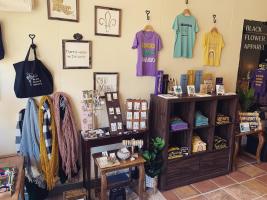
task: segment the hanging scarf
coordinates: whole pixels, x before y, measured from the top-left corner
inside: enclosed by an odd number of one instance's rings
[[[24,120],[25,109],[22,109],[19,113],[19,115],[16,127],[16,132],[15,141],[16,149],[17,153],[20,153],[20,147],[22,135],[23,120]]]
[[[25,111],[22,130],[22,137],[20,143],[20,153],[24,156],[25,174],[29,181],[32,182],[36,183],[39,187],[44,188],[45,188],[45,184],[44,179],[41,172],[40,161],[39,137],[38,116],[38,109],[33,99],[29,98]]]
[[[40,154],[42,171],[43,171],[47,184],[47,188],[48,190],[52,190],[54,188],[55,184],[55,178],[57,173],[58,167],[58,147],[56,130],[53,112],[53,106],[50,98],[51,97],[45,96],[41,98],[39,110],[39,116],[40,138]]]
[[[57,131],[58,141],[60,154],[62,159],[62,167],[65,173],[68,177],[69,178],[71,178],[72,172],[77,173],[78,171],[77,166],[77,162],[79,158],[78,145],[78,131],[77,131],[70,102],[69,99],[65,93],[58,93],[60,92],[53,94],[53,99],[55,115],[55,119]]]

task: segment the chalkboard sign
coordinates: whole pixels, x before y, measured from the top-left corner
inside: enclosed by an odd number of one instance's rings
[[[63,57],[63,69],[91,69],[92,67],[92,41],[64,40],[62,41]]]

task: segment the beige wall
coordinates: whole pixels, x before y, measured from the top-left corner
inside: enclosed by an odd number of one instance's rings
[[[75,104],[75,113],[78,117],[80,94],[81,90],[93,88],[93,71],[120,72],[120,92],[123,99],[130,97],[135,98],[149,98],[149,94],[154,91],[154,79],[150,77],[139,78],[135,77],[136,50],[130,49],[135,33],[146,25],[145,10],[151,9],[151,23],[155,29],[162,37],[164,48],[160,53],[159,68],[176,77],[190,69],[205,69],[225,78],[225,83],[227,91],[234,91],[238,65],[243,19],[266,20],[267,16],[266,12],[267,0],[189,0],[189,6],[193,14],[198,20],[200,30],[198,34],[193,59],[173,59],[172,54],[174,39],[174,34],[171,28],[174,19],[185,7],[184,0],[80,0],[80,23],[47,20],[46,0],[38,0],[36,8],[30,13],[0,12],[0,20],[2,25],[6,51],[6,58],[0,62],[0,154],[15,153],[15,130],[18,111],[25,106],[26,100],[17,99],[14,94],[13,87],[15,75],[13,67],[13,63],[24,59],[29,43],[28,34],[34,32],[37,36],[36,41],[41,59],[53,73],[56,91],[64,91],[71,95]],[[93,41],[93,70],[62,70],[62,51],[61,47],[62,39],[71,39],[75,32],[83,33],[84,39]],[[219,31],[224,35],[226,46],[223,51],[220,68],[201,67],[201,38],[204,32],[209,31],[212,26],[212,14],[217,14]],[[118,38],[94,36],[94,9],[95,5],[107,6],[121,8],[123,12],[122,19],[122,37]]]

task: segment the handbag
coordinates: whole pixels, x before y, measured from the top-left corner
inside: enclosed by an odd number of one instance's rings
[[[36,53],[36,45],[32,43],[30,46],[26,56],[25,60],[14,64],[14,67],[16,72],[16,76],[14,86],[14,90],[17,98],[24,98],[40,96],[47,95],[53,93],[53,78],[50,72],[49,71],[41,61],[37,58]],[[33,61],[29,61],[29,55],[32,48],[34,52],[34,59]]]

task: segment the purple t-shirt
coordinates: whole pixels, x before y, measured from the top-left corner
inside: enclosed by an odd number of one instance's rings
[[[150,31],[149,32],[145,31],[140,31],[138,32],[137,32],[134,40],[132,48],[134,49],[138,48],[138,58],[136,68],[137,66],[137,76],[155,76],[157,71],[157,61],[158,53],[162,48],[162,43],[160,37],[157,33]]]

